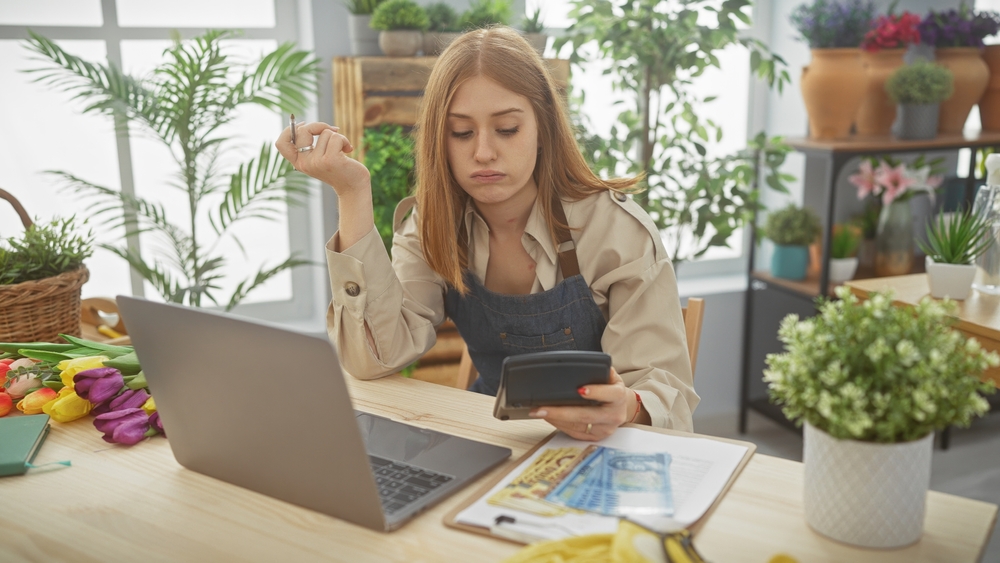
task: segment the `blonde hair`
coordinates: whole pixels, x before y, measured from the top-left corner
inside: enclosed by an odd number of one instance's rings
[[[541,210],[555,241],[556,220],[552,210],[553,197],[575,201],[604,190],[629,190],[637,184],[638,178],[602,180],[589,168],[576,143],[565,105],[542,59],[518,32],[508,27],[493,27],[465,33],[455,40],[441,55],[431,71],[415,132],[416,182],[415,192],[423,253],[429,266],[463,295],[468,291],[462,275],[468,266],[468,250],[463,215],[469,197],[453,177],[447,158],[447,114],[455,92],[463,82],[477,76],[484,76],[529,100],[538,124],[540,154],[534,170]]]

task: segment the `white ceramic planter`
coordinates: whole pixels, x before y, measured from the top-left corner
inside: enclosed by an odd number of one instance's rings
[[[817,532],[844,543],[871,548],[894,548],[906,546],[918,541],[923,531],[926,497],[930,479],[933,432],[916,441],[894,444],[884,444],[836,439],[806,422],[804,441],[804,506],[807,523]]]
[[[378,36],[379,32],[370,28],[371,14],[361,15],[349,14],[348,25],[349,23],[348,31],[351,47],[351,54],[354,56],[380,56],[382,52],[378,44]]]
[[[975,264],[948,264],[938,263],[926,256],[925,263],[931,296],[940,299],[946,297],[956,300],[963,300],[969,297],[977,270]]]
[[[414,56],[423,47],[423,37],[421,31],[407,30],[393,30],[389,31],[380,31],[378,38],[378,44],[384,54],[388,56],[403,57]]]
[[[829,279],[830,283],[841,283],[853,279],[855,273],[859,262],[857,257],[849,258],[831,258],[829,265]]]

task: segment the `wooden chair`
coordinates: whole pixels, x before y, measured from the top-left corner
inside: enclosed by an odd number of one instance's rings
[[[690,297],[686,307],[682,308],[682,312],[685,328],[688,351],[693,375],[695,370],[697,359],[704,312],[704,298]],[[467,346],[463,343],[463,349],[455,386],[462,389],[468,389],[478,376],[476,369],[472,362]]]

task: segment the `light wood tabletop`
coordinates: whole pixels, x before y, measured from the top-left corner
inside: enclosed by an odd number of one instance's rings
[[[380,561],[498,561],[518,551],[519,545],[444,527],[442,517],[474,492],[476,483],[391,534],[375,532],[183,469],[173,458],[166,439],[156,436],[130,448],[103,443],[89,418],[67,424],[55,424],[35,463],[70,460],[73,467],[36,469],[23,476],[0,478],[0,560],[6,561],[340,561],[357,562]],[[824,538],[807,528],[802,511],[802,464],[756,454],[694,540],[704,557],[713,562],[766,562],[777,553],[789,554],[800,562],[883,561],[897,562],[940,561],[958,562],[978,560],[990,536],[998,512],[996,505],[930,491],[924,536],[918,543],[904,549],[890,551],[857,549]],[[378,381],[349,381],[356,408],[422,426],[506,446],[515,452],[510,464],[552,431],[543,421],[498,421],[492,417],[492,397],[393,376]],[[507,469],[506,465],[483,477],[484,481]]]
[[[1000,353],[1000,295],[992,295],[973,290],[966,300],[955,301],[958,307],[956,313],[957,321],[954,327],[967,335],[976,338],[984,348]],[[925,297],[929,297],[930,291],[927,275],[922,273],[899,276],[865,279],[846,282],[854,294],[863,298],[876,291],[892,290],[894,303],[906,305],[915,305]],[[991,368],[984,373],[983,380],[992,380],[1000,388],[1000,368]]]

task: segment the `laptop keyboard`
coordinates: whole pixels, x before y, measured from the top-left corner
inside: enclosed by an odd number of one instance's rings
[[[391,514],[415,502],[454,478],[453,476],[434,472],[411,465],[374,456],[369,454],[371,466],[374,473],[382,504],[385,513]]]

